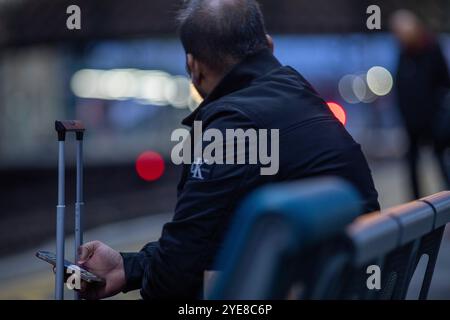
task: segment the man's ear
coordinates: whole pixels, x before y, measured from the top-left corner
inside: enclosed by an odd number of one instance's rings
[[[187,54],[187,63],[191,78],[194,83],[199,84],[201,80],[201,73],[200,66],[198,62],[193,56],[192,54]]]
[[[274,50],[274,42],[272,37],[268,34],[266,34],[266,37],[268,42],[269,48],[272,52],[273,54]]]

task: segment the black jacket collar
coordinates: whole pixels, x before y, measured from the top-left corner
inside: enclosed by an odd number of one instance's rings
[[[204,107],[208,104],[224,96],[249,86],[253,80],[268,73],[272,70],[281,66],[280,63],[267,48],[253,55],[248,57],[234,67],[232,69],[221,81],[217,86],[195,110],[186,118],[181,123],[188,126],[192,126],[200,109]]]

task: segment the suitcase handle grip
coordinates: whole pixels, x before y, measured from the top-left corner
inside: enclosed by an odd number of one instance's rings
[[[79,140],[83,140],[83,136],[85,129],[85,128],[81,121],[77,120],[70,120],[58,121],[59,120],[55,121],[55,130],[57,131],[58,135],[58,140],[61,141],[65,141],[66,132],[75,132],[76,134],[76,139]]]

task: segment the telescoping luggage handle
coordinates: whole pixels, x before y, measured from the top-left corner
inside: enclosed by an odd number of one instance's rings
[[[73,120],[55,121],[55,129],[58,135],[59,150],[58,165],[58,191],[57,218],[56,227],[57,231],[56,238],[56,269],[55,292],[55,299],[60,300],[64,299],[64,267],[65,237],[64,233],[65,215],[65,145],[66,134],[71,132],[75,133],[77,142],[76,161],[76,192],[75,215],[75,243],[74,254],[75,262],[78,261],[78,248],[83,242],[83,233],[82,216],[84,203],[83,194],[83,140],[85,129],[81,121]],[[78,299],[76,292],[74,298]]]

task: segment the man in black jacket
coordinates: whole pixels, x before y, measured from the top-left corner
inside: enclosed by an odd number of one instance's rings
[[[277,147],[270,150],[278,153],[279,164],[271,174],[262,175],[263,164],[195,162],[191,165],[185,164],[181,180],[178,187],[178,199],[173,220],[165,225],[159,241],[147,244],[139,253],[118,253],[104,244],[96,241],[82,245],[80,264],[93,272],[106,279],[106,287],[83,287],[82,294],[85,298],[97,299],[113,295],[121,291],[140,289],[143,299],[182,298],[195,298],[201,295],[203,272],[213,267],[215,256],[220,249],[234,211],[240,200],[251,191],[264,184],[320,176],[339,176],[351,182],[361,193],[363,213],[379,210],[377,195],[368,166],[359,146],[332,114],[325,103],[307,81],[296,70],[281,65],[272,53],[273,47],[272,39],[266,34],[262,15],[256,0],[191,0],[180,16],[180,37],[186,52],[188,71],[196,88],[206,100],[182,123],[188,126],[200,121],[205,130],[212,129],[225,134],[229,129],[256,130],[277,130],[279,140],[270,140]],[[249,157],[249,148],[245,148],[245,159]]]
[[[409,141],[409,148],[407,156],[411,183],[414,199],[420,198],[421,192],[418,175],[419,151],[422,144],[433,144],[434,152],[446,184],[450,189],[450,174],[445,153],[448,147],[447,143],[443,143],[436,130],[440,121],[450,121],[450,119],[439,119],[446,116],[442,109],[445,95],[450,94],[450,76],[446,61],[437,39],[430,33],[416,15],[409,11],[401,10],[393,14],[392,21],[393,31],[399,41],[401,49],[396,78],[396,85],[399,110],[404,122]]]

